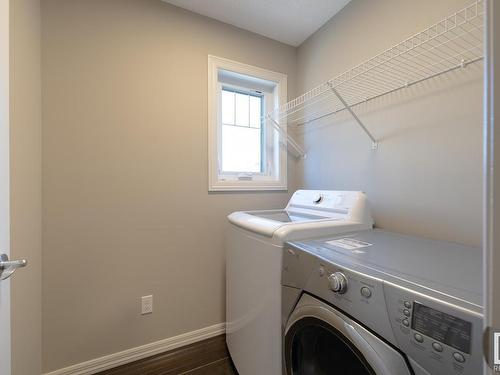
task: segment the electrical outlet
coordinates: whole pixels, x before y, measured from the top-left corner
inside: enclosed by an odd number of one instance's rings
[[[153,295],[149,295],[147,296],[142,296],[141,299],[141,314],[143,315],[145,314],[149,314],[153,312]]]

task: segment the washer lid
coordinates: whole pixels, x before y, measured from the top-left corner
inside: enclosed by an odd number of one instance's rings
[[[272,220],[284,223],[309,221],[329,219],[330,218],[325,216],[313,215],[304,213],[285,210],[275,210],[273,211],[259,211],[247,212],[248,214],[260,217],[261,218]]]
[[[294,226],[298,230],[305,229],[298,224],[331,222],[343,219],[341,217],[335,218],[308,214],[301,212],[297,212],[285,210],[267,210],[265,211],[259,211],[237,212],[233,213],[228,216],[228,220],[233,224],[245,229],[265,236],[272,237],[277,230],[284,226]]]

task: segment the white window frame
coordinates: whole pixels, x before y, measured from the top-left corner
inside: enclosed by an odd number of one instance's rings
[[[286,124],[281,125],[283,131],[280,135],[273,127],[271,123],[265,124],[265,131],[273,133],[274,147],[278,148],[273,168],[278,168],[278,172],[268,173],[258,173],[244,174],[243,179],[241,174],[221,173],[220,166],[221,127],[220,98],[220,92],[223,85],[219,82],[218,75],[219,70],[224,70],[258,78],[275,83],[273,91],[273,108],[266,108],[267,113],[287,102],[287,75],[227,59],[209,55],[208,62],[208,191],[236,191],[267,190],[287,190],[287,156],[286,139],[282,139],[286,133]]]

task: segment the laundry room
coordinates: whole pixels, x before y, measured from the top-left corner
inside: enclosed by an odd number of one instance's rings
[[[0,363],[0,375],[447,375],[475,375],[500,373],[500,271],[500,231],[496,230],[500,214],[500,144],[494,140],[500,128],[500,85],[495,77],[500,65],[500,0],[0,0]]]

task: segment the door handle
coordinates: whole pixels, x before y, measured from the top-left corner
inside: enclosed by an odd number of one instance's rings
[[[27,265],[27,261],[24,259],[20,260],[16,260],[10,261],[7,254],[1,254],[0,257],[0,281],[3,280],[7,279],[19,268],[25,267]]]

